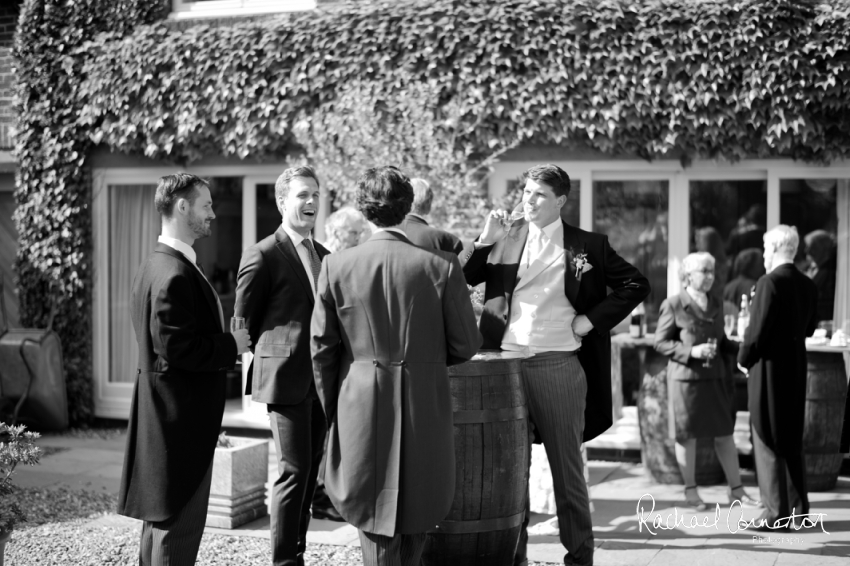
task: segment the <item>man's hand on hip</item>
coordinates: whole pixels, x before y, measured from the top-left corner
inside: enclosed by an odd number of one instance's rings
[[[572,324],[572,329],[573,333],[577,336],[582,337],[586,336],[594,327],[593,323],[589,320],[587,316],[583,315],[578,315],[574,317]]]

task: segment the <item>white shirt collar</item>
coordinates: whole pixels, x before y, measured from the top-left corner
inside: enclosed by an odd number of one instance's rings
[[[196,253],[191,246],[180,240],[163,235],[158,236],[158,242],[173,248],[183,254],[192,264],[197,265],[197,258]]]
[[[533,223],[529,223],[529,238],[536,237],[545,236],[546,239],[551,240],[562,224],[560,217],[542,229],[537,227],[537,225]]]
[[[281,224],[284,230],[289,237],[292,242],[293,246],[297,248],[297,246],[301,244],[303,240],[308,239],[312,239],[309,236],[306,238],[302,236],[296,232],[292,230],[284,223]]]

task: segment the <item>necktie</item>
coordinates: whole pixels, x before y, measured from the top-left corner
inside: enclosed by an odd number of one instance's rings
[[[305,238],[302,242],[308,252],[313,280],[314,284],[317,285],[319,275],[321,267],[321,260],[318,255],[311,240]]]

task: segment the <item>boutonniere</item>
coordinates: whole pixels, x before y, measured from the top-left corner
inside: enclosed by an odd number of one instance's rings
[[[575,270],[575,276],[580,283],[582,274],[592,269],[592,265],[590,263],[587,258],[587,253],[583,252],[574,255],[572,262],[572,264]]]

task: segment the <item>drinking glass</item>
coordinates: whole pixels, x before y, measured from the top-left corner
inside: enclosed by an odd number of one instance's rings
[[[524,218],[525,214],[521,207],[511,212],[510,217],[502,222],[504,229],[509,230],[513,223],[514,223],[518,220]]]
[[[733,334],[736,326],[737,318],[735,314],[725,314],[724,317],[724,328],[727,338],[732,339]]]
[[[230,328],[232,333],[238,330],[244,329],[246,328],[245,317],[232,317],[230,321]]]
[[[710,357],[706,358],[703,363],[703,367],[708,368],[712,366],[711,362],[713,358],[716,354],[716,350],[717,342],[716,338],[708,338],[706,342],[711,348],[711,352]]]

